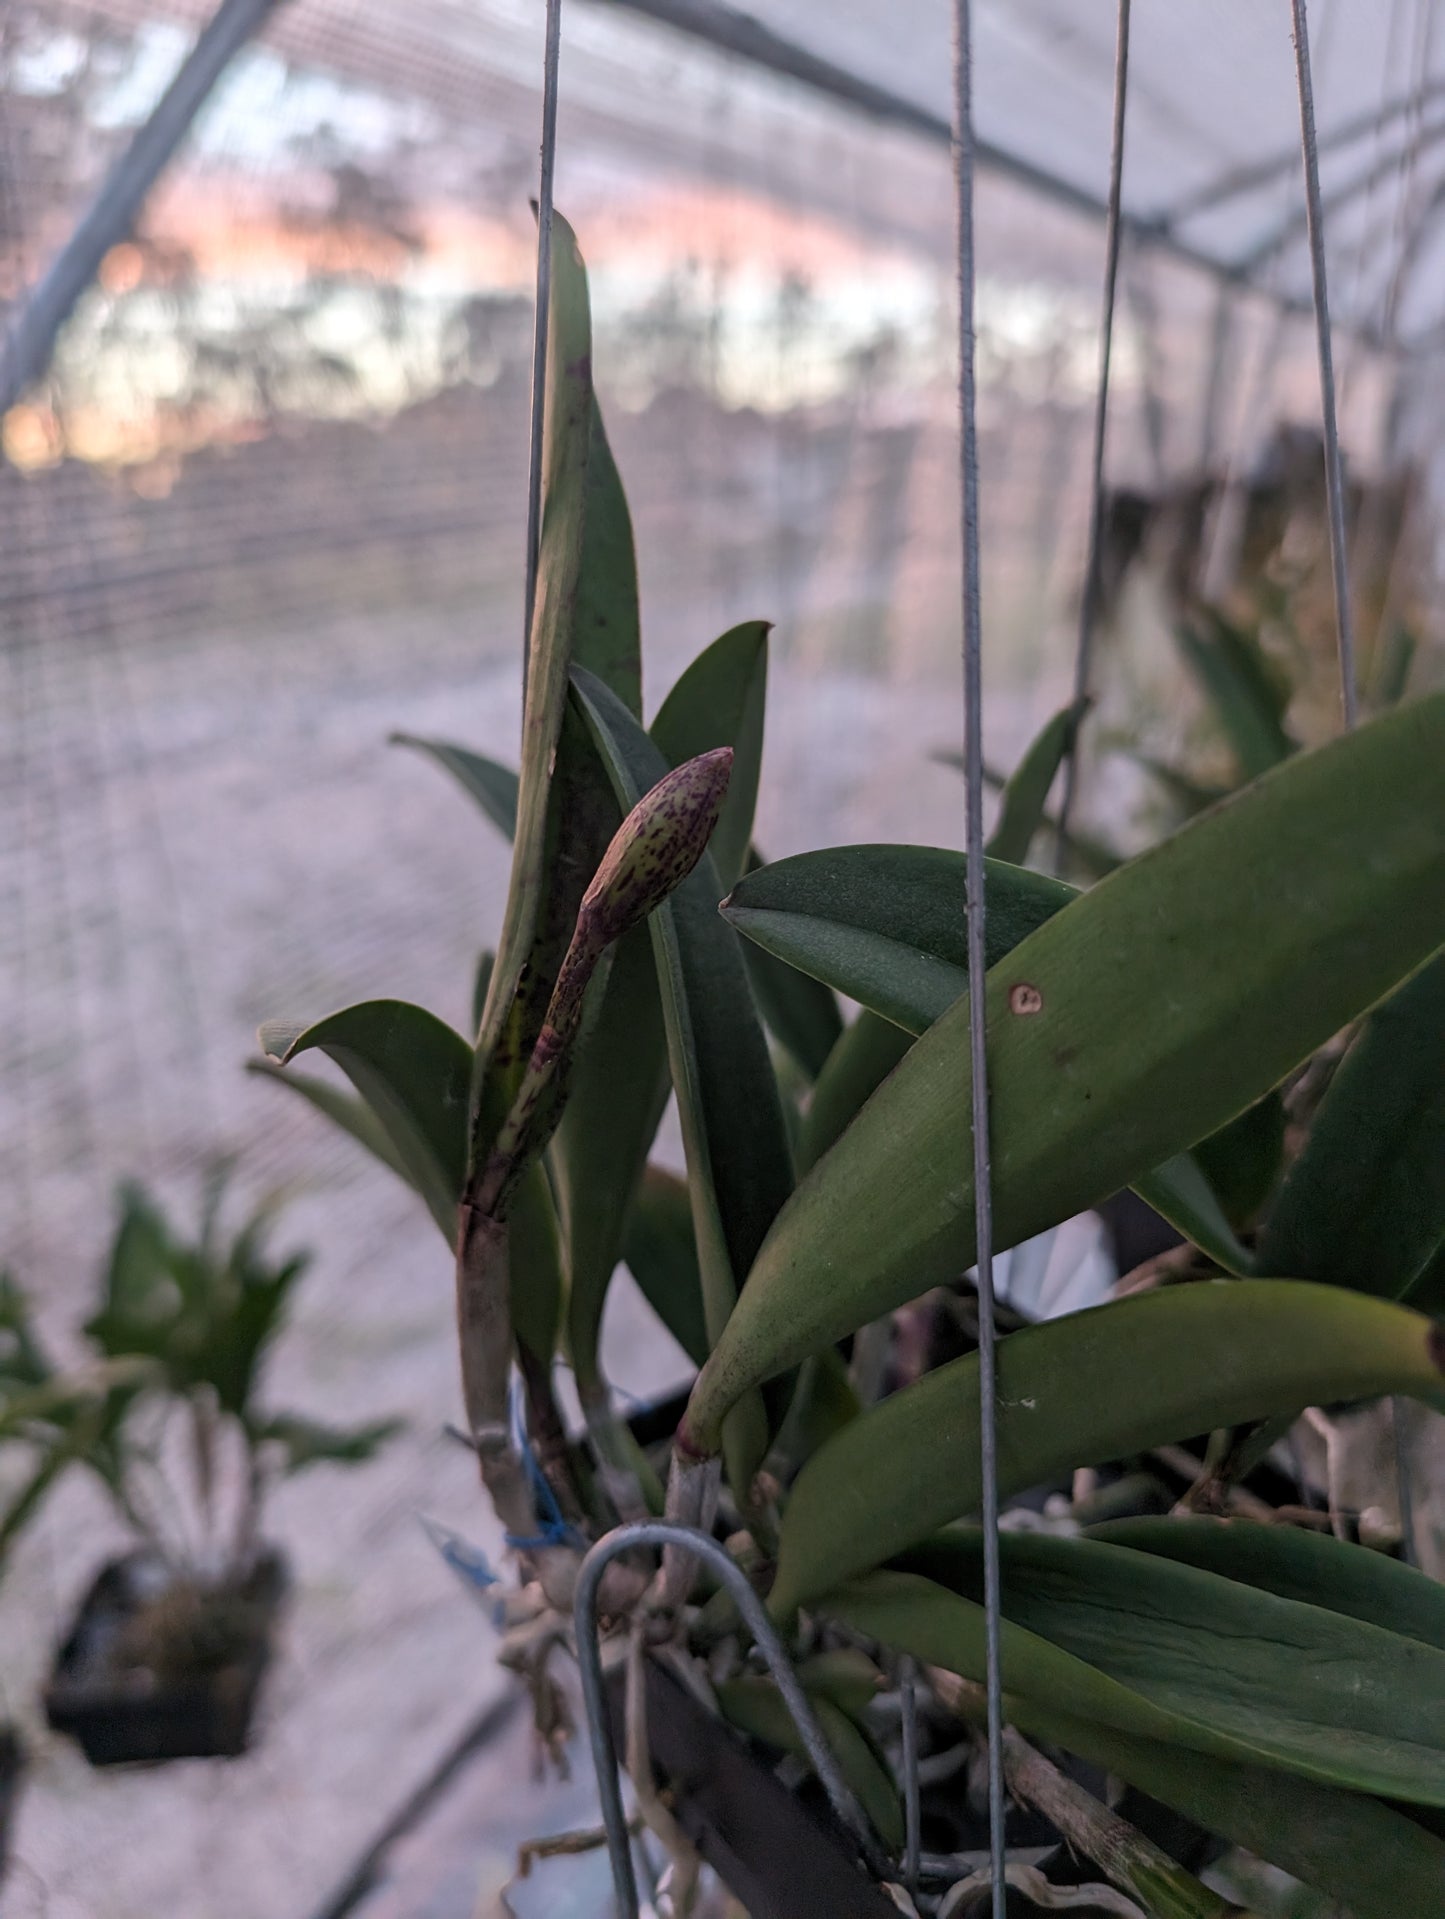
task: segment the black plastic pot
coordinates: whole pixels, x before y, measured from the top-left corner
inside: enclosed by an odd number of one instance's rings
[[[778,1777],[775,1758],[716,1717],[664,1667],[649,1659],[646,1670],[649,1745],[656,1775],[672,1796],[673,1812],[692,1843],[754,1919],[898,1919],[895,1904],[868,1876],[848,1833],[838,1824],[819,1786],[810,1778],[791,1788]],[[1011,1855],[1035,1859],[1048,1880],[1060,1885],[1081,1884],[1101,1877],[1088,1861],[1076,1857],[1047,1818],[1010,1801],[1004,1834]],[[971,1812],[956,1781],[924,1791],[921,1808],[924,1852],[986,1854],[987,1821]],[[1130,1791],[1119,1809],[1169,1855],[1192,1870],[1200,1870],[1224,1849],[1195,1826],[1141,1795]],[[609,1697],[618,1751],[626,1745],[621,1668],[609,1675]],[[1096,1769],[1064,1760],[1067,1773],[1093,1791],[1101,1790],[1103,1779]],[[1009,1911],[1023,1919],[1041,1909],[1011,1889]]]
[[[766,1762],[667,1671],[649,1659],[646,1669],[648,1736],[655,1769],[673,1796],[674,1813],[685,1833],[753,1919],[897,1919],[897,1907],[866,1876],[852,1843],[826,1806],[789,1791]],[[608,1687],[619,1750],[625,1738],[621,1670]]]
[[[9,1855],[10,1834],[23,1771],[24,1755],[19,1739],[11,1727],[0,1725],[0,1880],[4,1877]]]
[[[238,1600],[244,1627],[220,1660],[158,1674],[123,1657],[128,1629],[166,1592],[166,1579],[153,1556],[138,1552],[107,1564],[96,1577],[59,1652],[44,1702],[50,1727],[75,1738],[92,1765],[235,1756],[245,1752],[259,1690],[272,1655],[274,1630],[288,1583],[285,1563],[277,1552],[263,1554],[244,1583],[217,1595],[216,1605],[231,1608],[233,1628]]]

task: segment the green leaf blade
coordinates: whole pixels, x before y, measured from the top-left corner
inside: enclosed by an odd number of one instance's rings
[[[1445,1407],[1445,1344],[1432,1322],[1405,1308],[1302,1282],[1246,1280],[1188,1285],[1131,1297],[1016,1332],[1001,1342],[998,1353],[999,1488],[1005,1498],[1084,1465],[1098,1465],[1221,1426],[1247,1423],[1283,1408],[1404,1393]],[[807,1464],[794,1486],[783,1526],[773,1605],[781,1614],[980,1508],[978,1356],[970,1355],[939,1369],[850,1424]]]
[[[1002,791],[999,816],[986,850],[995,859],[1022,866],[1045,818],[1049,793],[1063,760],[1071,750],[1089,706],[1088,699],[1082,699],[1054,714],[1040,731]]]
[[[515,771],[470,749],[452,742],[398,731],[390,734],[390,743],[408,747],[431,759],[449,773],[509,841],[516,836],[519,778]]]
[[[1332,1034],[1421,963],[1445,937],[1445,695],[1431,696],[1290,762],[1080,896],[1029,935],[989,976],[988,1015],[995,1248],[1007,1248],[1096,1203],[1231,1120]],[[945,1011],[801,1184],[769,1235],[733,1320],[696,1389],[690,1423],[702,1439],[733,1395],[973,1264],[974,1202],[968,1153],[967,1000]]]
[[[902,1848],[904,1832],[898,1792],[881,1758],[852,1717],[814,1686],[810,1703],[842,1772],[875,1832],[891,1852]],[[753,1737],[784,1752],[806,1758],[805,1746],[782,1696],[770,1679],[746,1677],[721,1682],[715,1689],[722,1716]]]
[[[721,886],[709,855],[648,920],[667,1034],[668,1053],[683,1132],[709,1335],[714,1341],[723,1329],[758,1247],[791,1186],[791,1158],[777,1085],[736,939],[716,911]],[[613,781],[619,805],[631,806],[667,769],[660,751],[602,683],[579,671],[576,694]],[[762,1431],[755,1420],[737,1456],[761,1449]]]
[[[736,885],[721,909],[731,925],[769,953],[855,999],[912,1033],[921,1032],[957,1001],[967,984],[964,855],[943,848],[876,844],[833,848],[795,856],[755,870]],[[987,957],[991,965],[1078,896],[1073,887],[997,860],[985,868]]]
[[[1309,1140],[1290,1171],[1261,1231],[1259,1269],[1346,1286],[1389,1298],[1404,1297],[1445,1236],[1445,954],[1439,954],[1371,1013],[1339,1068],[1314,1121]]]
[[[1379,1800],[1235,1758],[1178,1741],[1178,1720],[1081,1661],[1005,1620],[1002,1633],[1006,1716],[1030,1736],[1078,1754],[1333,1897],[1347,1899],[1356,1919],[1398,1919],[1402,1912],[1429,1912],[1445,1877],[1445,1843]],[[982,1683],[985,1672],[984,1609],[915,1574],[880,1572],[827,1596],[830,1615],[900,1650]]]
[[[666,1032],[650,933],[640,925],[622,940],[604,990],[604,999],[581,1055],[555,1147],[570,1284],[568,1304],[569,1345],[582,1389],[599,1393],[598,1345],[607,1292],[624,1247],[627,1223],[669,1092]],[[767,626],[753,621],[725,633],[684,670],[665,701],[652,730],[652,742],[668,766],[677,766],[721,745],[734,748],[733,773],[711,848],[734,865],[746,857],[761,760],[767,664]]]
[[[396,1160],[421,1195],[448,1242],[455,1239],[457,1206],[466,1169],[466,1122],[472,1070],[472,1050],[461,1036],[423,1008],[394,999],[359,1003],[300,1030],[271,1021],[261,1028],[261,1047],[283,1065],[311,1050],[324,1051],[350,1080],[384,1132]]]
[[[406,1002],[383,1000],[361,1003],[306,1027],[271,1021],[261,1027],[261,1047],[281,1064],[260,1069],[285,1076],[285,1063],[312,1049],[325,1052],[353,1083],[369,1120],[363,1121],[332,1088],[318,1096],[319,1082],[309,1081],[297,1089],[319,1109],[386,1162],[420,1194],[449,1248],[455,1248],[458,1207],[466,1172],[468,1106],[474,1055],[466,1041],[429,1012]],[[562,1285],[552,1201],[540,1164],[525,1174],[513,1203],[510,1252],[512,1316],[519,1337],[546,1362],[554,1352]]]
[[[1374,1620],[1362,1620],[1235,1580],[1181,1559],[1149,1555],[1095,1540],[1008,1533],[1001,1542],[1003,1610],[1009,1619],[1179,1719],[1181,1743],[1192,1743],[1197,1727],[1234,1745],[1242,1756],[1328,1783],[1426,1804],[1445,1804],[1445,1729],[1437,1707],[1445,1694],[1445,1653]],[[981,1604],[983,1591],[982,1535],[971,1529],[955,1529],[908,1555],[906,1565]]]
[[[749,621],[730,629],[710,645],[682,673],[664,701],[649,730],[650,738],[669,766],[676,766],[718,746],[732,746],[734,757],[727,798],[710,846],[711,857],[726,889],[744,870],[750,845],[762,758],[770,628],[765,621]]]
[[[1295,1527],[1263,1525],[1251,1521],[1176,1517],[1117,1520],[1090,1528],[1086,1537],[1141,1552],[1158,1554],[1301,1603],[1325,1607],[1354,1619],[1389,1625],[1391,1630],[1445,1652],[1445,1587],[1420,1572],[1377,1551]]]
[[[660,1167],[648,1166],[628,1222],[623,1257],[645,1298],[687,1356],[698,1366],[705,1362],[709,1346],[690,1196],[686,1181]]]

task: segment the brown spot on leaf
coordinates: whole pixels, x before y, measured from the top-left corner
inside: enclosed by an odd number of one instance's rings
[[[1035,1014],[1043,1009],[1043,996],[1037,987],[1027,982],[1018,982],[1010,988],[1008,999],[1010,1009],[1015,1015],[1026,1016]]]

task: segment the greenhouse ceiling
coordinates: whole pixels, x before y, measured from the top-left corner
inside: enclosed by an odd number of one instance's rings
[[[1130,230],[1301,306],[1310,300],[1294,54],[1288,0],[1132,0],[1123,206]],[[1336,317],[1393,343],[1434,344],[1445,308],[1445,45],[1434,0],[1312,0],[1309,9],[1321,172]],[[1117,14],[1113,0],[974,0],[975,98],[979,136],[992,158],[1070,201],[1102,208],[1107,197]],[[923,131],[946,138],[950,105],[950,6],[939,0],[753,0],[748,13],[713,0],[616,0]]]

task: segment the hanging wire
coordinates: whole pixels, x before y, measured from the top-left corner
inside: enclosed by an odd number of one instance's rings
[[[1398,323],[1399,307],[1415,252],[1410,235],[1420,230],[1426,209],[1422,202],[1419,162],[1423,140],[1423,114],[1429,87],[1428,76],[1433,67],[1438,16],[1435,0],[1420,0],[1414,60],[1412,130],[1401,179],[1392,232],[1395,261],[1387,290],[1380,323],[1381,338],[1388,347],[1394,340]]]
[[[918,1732],[917,1663],[911,1656],[904,1656],[899,1666],[905,1823],[905,1848],[903,1864],[903,1878],[905,1889],[911,1897],[917,1894],[921,1854],[921,1813]]]
[[[603,1576],[614,1558],[633,1548],[681,1545],[705,1562],[734,1599],[793,1719],[809,1760],[840,1823],[851,1832],[865,1861],[880,1879],[892,1878],[892,1869],[823,1734],[765,1606],[740,1565],[717,1540],[699,1530],[665,1521],[646,1521],[617,1526],[588,1550],[579,1570],[574,1603],[574,1626],[578,1663],[614,1887],[617,1919],[638,1919],[637,1889],[627,1823],[624,1813],[610,1710],[606,1695],[597,1622],[597,1603]]]
[[[1312,77],[1310,62],[1306,0],[1291,0],[1301,127],[1307,222],[1318,347],[1325,454],[1326,482],[1343,717],[1346,728],[1353,727],[1358,716],[1358,705],[1351,605],[1349,597],[1342,468],[1334,381],[1332,332],[1328,296]]]
[[[1089,539],[1075,657],[1074,705],[1086,698],[1090,686],[1093,636],[1099,598],[1103,524],[1103,473],[1114,320],[1120,249],[1122,190],[1131,0],[1118,0],[1109,191],[1106,221],[1105,272],[1092,454]],[[1066,756],[1057,830],[1059,858],[1062,854],[1078,783],[1080,726],[1074,725]]]
[[[523,696],[525,701],[539,558],[546,372],[552,259],[554,173],[555,165],[561,0],[547,0],[544,55],[543,108],[537,212],[538,232],[530,426],[523,645]]]
[[[1421,76],[1416,71],[1411,82],[1412,101],[1404,116],[1406,145],[1397,162],[1394,222],[1386,223],[1375,218],[1378,191],[1388,184],[1389,176],[1372,172],[1360,217],[1360,236],[1350,251],[1350,285],[1345,297],[1345,310],[1356,322],[1345,342],[1339,380],[1340,399],[1346,409],[1357,369],[1373,344],[1360,318],[1371,308],[1364,291],[1367,273],[1379,247],[1382,227],[1391,250],[1398,258],[1398,235],[1414,165],[1421,148],[1423,104],[1418,91]],[[1387,144],[1387,127],[1383,115],[1401,38],[1407,0],[1392,0],[1382,62],[1382,120],[1376,130],[1373,151],[1378,161]],[[1415,55],[1418,62],[1424,37],[1417,29]]]
[[[1312,279],[1318,344],[1332,569],[1337,622],[1338,659],[1343,717],[1347,731],[1358,722],[1358,698],[1345,526],[1342,465],[1334,383],[1332,337],[1328,296],[1306,0],[1292,0],[1292,6]],[[1397,1483],[1406,1560],[1414,1561],[1413,1493],[1408,1456],[1400,1442],[1401,1422],[1399,1402],[1390,1401],[1396,1447]]]
[[[966,890],[972,1150],[976,1219],[976,1279],[979,1303],[980,1423],[985,1604],[990,1858],[994,1919],[1006,1919],[999,1531],[997,1476],[995,1306],[992,1254],[992,1206],[986,1046],[981,645],[975,359],[974,150],[970,0],[954,0],[954,154],[958,298],[958,381],[960,424],[964,734],[966,777]]]

